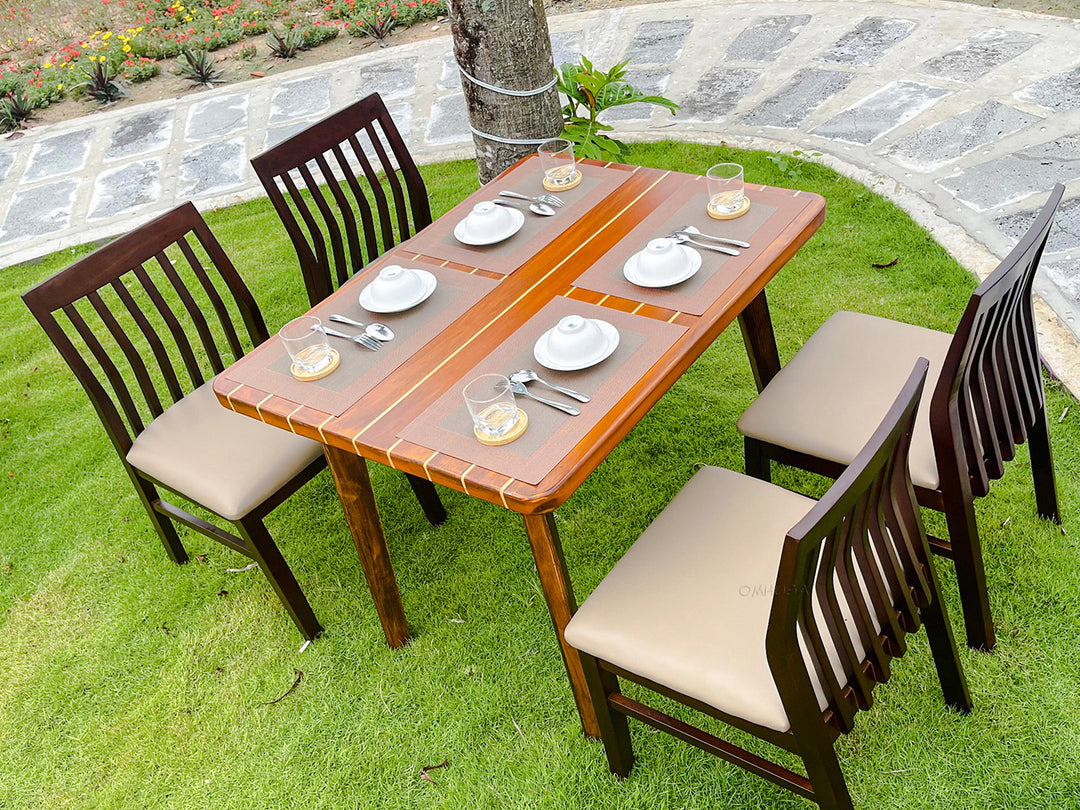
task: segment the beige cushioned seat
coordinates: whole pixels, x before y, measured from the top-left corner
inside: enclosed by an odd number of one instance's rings
[[[926,357],[930,362],[924,395],[919,405],[908,463],[915,486],[938,489],[939,477],[929,426],[930,401],[953,335],[851,311],[834,314],[781,370],[738,421],[738,429],[743,435],[847,466],[861,450],[886,413],[919,357]]]
[[[765,637],[785,534],[816,504],[809,498],[725,469],[705,467],[695,475],[633,545],[577,612],[565,630],[565,639],[576,648],[733,715],[781,732],[790,727],[766,658]]]
[[[294,477],[322,453],[320,444],[238,414],[222,406],[207,382],[169,408],[137,437],[127,455],[127,461],[134,467],[178,493],[202,505],[228,520],[236,520],[246,515]]]

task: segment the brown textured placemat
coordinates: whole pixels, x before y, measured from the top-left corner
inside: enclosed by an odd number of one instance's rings
[[[339,415],[459,317],[499,283],[494,280],[449,269],[421,260],[403,259],[392,253],[385,256],[313,309],[310,314],[320,317],[326,325],[352,335],[362,331],[350,326],[330,323],[328,315],[337,313],[364,323],[378,321],[387,324],[396,334],[377,353],[334,336],[327,339],[341,354],[341,366],[326,378],[309,382],[297,381],[290,373],[290,359],[280,339],[274,335],[226,373],[230,379],[330,414]],[[358,302],[359,293],[378,273],[379,268],[391,262],[426,270],[435,274],[438,284],[431,297],[416,307],[401,313],[385,314],[368,313]]]
[[[538,484],[608,412],[626,394],[687,329],[680,326],[557,296],[511,335],[509,339],[451,385],[441,397],[399,433],[398,437],[530,484]],[[529,413],[529,427],[522,439],[501,447],[487,447],[474,438],[472,421],[460,392],[466,383],[483,373],[496,372],[508,375],[522,368],[534,369],[543,379],[588,394],[592,401],[582,404],[533,382],[528,388],[539,396],[579,407],[582,414],[573,417],[523,396],[516,397],[518,407]],[[612,356],[591,368],[572,372],[555,372],[538,365],[533,356],[533,346],[538,337],[564,317],[574,314],[608,321],[620,331],[620,343]]]
[[[579,164],[584,179],[578,188],[556,194],[567,204],[550,217],[539,216],[522,209],[525,219],[523,226],[515,235],[501,242],[487,246],[468,246],[458,241],[453,234],[454,227],[469,214],[476,203],[495,198],[500,190],[509,190],[532,196],[545,194],[542,184],[543,173],[537,159],[531,159],[512,171],[502,180],[494,181],[470,196],[411,240],[407,246],[416,252],[503,274],[511,273],[565,231],[633,175],[633,171]]]
[[[704,177],[687,177],[683,182],[672,186],[668,203],[660,205],[574,282],[575,286],[694,315],[702,315],[734,280],[761,255],[798,213],[813,202],[812,195],[798,193],[785,189],[747,184],[746,193],[751,202],[750,210],[738,219],[721,222],[711,219],[705,212],[708,197]],[[695,248],[702,257],[701,267],[693,278],[669,288],[648,288],[635,285],[625,279],[622,266],[630,256],[643,249],[651,239],[666,236],[684,225],[693,225],[706,234],[737,239],[750,243],[752,248],[741,250],[740,256],[729,256],[707,249]]]

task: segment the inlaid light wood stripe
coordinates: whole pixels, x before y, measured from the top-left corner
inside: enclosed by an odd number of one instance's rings
[[[230,408],[236,412],[236,407],[232,400],[232,396],[239,390],[243,387],[243,383],[239,384],[226,395],[226,400],[228,403]]]
[[[801,190],[795,190],[793,195],[791,196],[795,197],[798,196],[801,192]]]
[[[466,495],[470,496],[466,480],[466,476],[477,466],[474,462],[461,474],[460,479],[463,488]]]
[[[296,414],[300,410],[305,406],[299,404],[286,418],[287,425],[292,433],[297,433],[291,422],[292,416]]]
[[[601,301],[597,302],[597,306],[601,306],[611,297],[610,294],[606,294],[599,300]]]
[[[273,394],[267,394],[260,402],[256,404],[256,410],[258,417],[259,415],[260,420],[265,421],[261,412],[261,407],[265,402],[273,397]]]
[[[672,317],[668,319],[667,323],[674,323],[677,318],[682,314],[681,311],[678,311],[674,313]]]
[[[506,499],[505,492],[508,487],[517,479],[513,478],[509,478],[506,483],[500,488],[499,493],[502,503],[505,508],[509,509]]]
[[[324,426],[330,421],[334,418],[333,415],[328,415],[324,421],[318,426],[318,431],[321,438],[323,444],[327,444],[323,430]]]
[[[427,460],[423,462],[423,468],[425,476],[430,482],[431,476],[427,466],[439,455],[439,451],[435,451]]]
[[[631,314],[637,314],[640,309],[644,306],[645,306],[644,302],[640,302],[631,312]]]
[[[390,467],[396,469],[393,459],[391,454],[396,447],[405,440],[399,438],[395,443],[388,448],[386,452],[388,463]]]
[[[485,332],[547,280],[553,274],[628,210],[659,183],[669,175],[671,171],[665,171],[604,224],[596,229],[589,238],[581,242],[574,250],[542,276],[520,295],[453,352],[448,355],[410,388],[361,429],[359,435],[363,434],[438,372],[458,354],[467,348]]]

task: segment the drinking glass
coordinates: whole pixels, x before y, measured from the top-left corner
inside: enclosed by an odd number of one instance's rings
[[[721,163],[713,166],[707,171],[706,177],[709,197],[708,208],[713,213],[723,215],[731,214],[739,210],[743,204],[744,192],[743,167],[735,163]]]
[[[326,335],[322,330],[322,321],[317,317],[306,315],[291,320],[280,329],[279,334],[291,358],[296,370],[305,374],[315,374],[327,368],[334,359]]]
[[[551,186],[565,186],[573,182],[577,176],[573,147],[573,143],[567,139],[557,138],[542,143],[538,149],[541,164],[547,183]]]
[[[463,390],[463,395],[476,429],[481,434],[490,438],[498,438],[504,436],[516,426],[518,419],[518,412],[514,395],[507,377],[499,374],[485,374],[468,383]]]

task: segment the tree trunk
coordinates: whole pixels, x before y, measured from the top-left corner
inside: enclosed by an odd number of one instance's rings
[[[550,39],[542,0],[448,0],[457,64],[471,77],[504,90],[527,91],[540,89],[549,84],[554,74]],[[463,75],[461,79],[474,137],[480,181],[484,184],[523,156],[534,152],[541,141],[558,136],[563,128],[557,88],[553,86],[541,93],[524,96],[507,95],[481,86]]]

